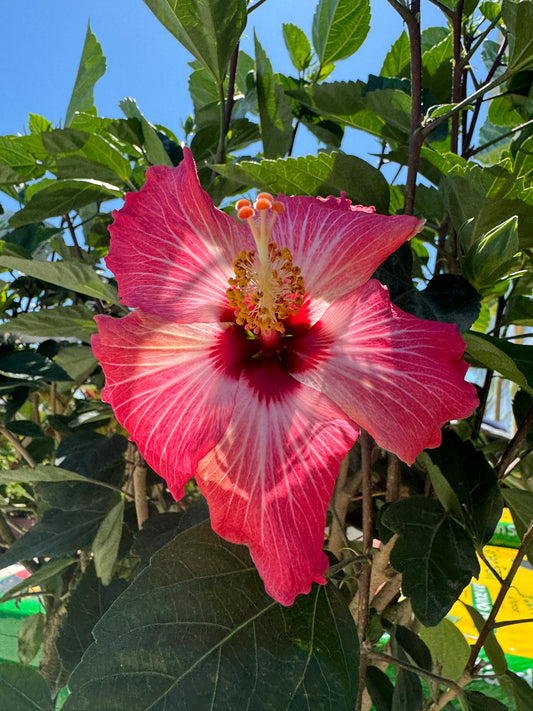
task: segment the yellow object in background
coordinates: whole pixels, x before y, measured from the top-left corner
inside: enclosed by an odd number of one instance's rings
[[[470,643],[478,638],[477,630],[467,610],[460,601],[473,606],[486,618],[489,614],[500,590],[500,585],[490,570],[480,558],[479,561],[481,569],[479,579],[473,579],[463,592],[459,600],[452,608],[449,614],[456,621],[456,625]],[[497,622],[529,619],[533,619],[533,570],[526,561],[518,570],[511,587],[496,618]],[[496,637],[505,654],[533,659],[533,621],[531,622],[504,626],[496,630]],[[485,546],[484,551],[485,557],[502,578],[506,576],[516,555],[516,550],[497,546]]]

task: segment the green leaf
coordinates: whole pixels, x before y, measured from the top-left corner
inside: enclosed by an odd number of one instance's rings
[[[398,129],[403,133],[408,134],[410,130],[410,122],[411,100],[410,96],[404,92],[398,89],[378,89],[373,91],[369,91],[365,96],[365,106],[384,120],[388,125]]]
[[[72,671],[80,661],[83,654],[93,641],[92,630],[100,618],[127,586],[127,582],[123,579],[114,579],[109,586],[104,586],[95,574],[94,563],[90,563],[70,597],[67,604],[67,613],[63,619],[56,644],[63,665],[68,672]]]
[[[0,325],[0,333],[32,336],[39,338],[51,338],[55,340],[60,340],[71,337],[90,343],[91,335],[97,331],[94,315],[83,303],[73,306],[56,306],[51,309],[45,309],[21,314]]]
[[[5,709],[11,711],[53,711],[54,705],[47,684],[41,675],[35,670],[25,665],[6,662],[0,662],[0,697]]]
[[[11,378],[18,378],[32,382],[44,381],[49,383],[55,381],[65,381],[70,379],[67,373],[51,360],[33,350],[24,350],[22,351],[16,351],[0,357],[0,373]]]
[[[137,119],[141,122],[144,142],[144,147],[148,161],[153,165],[162,165],[173,166],[172,162],[163,145],[155,129],[144,116],[139,109],[135,100],[131,98],[127,98],[119,102],[120,107],[128,119]]]
[[[465,699],[468,705],[469,711],[509,711],[509,708],[496,699],[481,693],[482,692],[466,690],[465,693]]]
[[[182,533],[154,555],[150,564],[115,602],[93,630],[95,641],[69,679],[70,694],[63,711],[117,711],[151,707],[187,708],[193,698],[195,709],[252,709],[256,711],[308,708],[341,711],[353,710],[357,695],[358,647],[356,629],[347,606],[335,588],[314,586],[310,595],[299,595],[291,608],[283,607],[268,597],[245,548],[228,543],[215,535],[206,522]]]
[[[512,324],[522,326],[533,326],[533,298],[518,294],[520,295],[512,295],[509,299],[506,310],[504,314],[504,319],[503,323],[508,324]]]
[[[310,43],[304,31],[294,24],[288,23],[283,23],[283,34],[285,45],[289,53],[290,58],[293,65],[299,72],[305,71],[311,63],[312,59],[312,51]]]
[[[10,221],[11,226],[15,227],[41,221],[50,217],[59,216],[66,214],[74,210],[92,203],[123,197],[123,192],[110,184],[90,179],[74,179],[70,180],[49,180],[43,181],[43,187],[36,192],[33,192],[29,201],[23,208],[13,215]]]
[[[380,73],[381,76],[390,77],[402,77],[409,78],[410,50],[410,41],[407,33],[404,29],[402,33],[392,46],[385,58]]]
[[[26,618],[19,627],[18,636],[18,653],[19,661],[24,664],[30,664],[38,653],[43,641],[43,636],[46,618],[41,611]]]
[[[292,113],[289,102],[286,96],[282,85],[273,74],[271,63],[254,33],[255,47],[256,73],[256,84],[264,157],[269,158],[274,158],[285,155],[291,146],[293,130],[292,123]]]
[[[463,262],[463,272],[466,278],[483,294],[488,294],[492,293],[497,282],[510,274],[516,263],[515,258],[519,250],[519,243],[517,229],[517,217],[513,216],[488,232],[479,240],[475,242],[465,256]]]
[[[51,283],[75,292],[104,300],[114,304],[120,304],[115,288],[109,284],[104,283],[93,268],[88,265],[77,262],[49,262],[11,257],[4,257],[0,252],[0,269],[14,270],[43,281]]]
[[[16,183],[41,177],[45,172],[45,168],[37,162],[35,156],[27,149],[22,141],[20,136],[0,136],[0,183]]]
[[[509,684],[502,684],[509,695],[510,690],[515,702],[517,711],[530,711],[533,705],[533,690],[525,679],[510,670],[506,672],[505,677]]]
[[[394,691],[394,687],[390,679],[385,673],[375,666],[369,665],[366,672],[366,687],[376,711],[391,711]]]
[[[144,0],[145,3],[171,34],[208,69],[219,86],[222,83],[232,54],[246,25],[247,19],[246,0],[234,0],[230,3],[225,0],[154,0]]]
[[[490,369],[495,370],[506,378],[515,382],[528,391],[533,393],[533,346],[517,344],[501,339],[478,333],[470,332],[462,335],[467,344],[467,352],[470,357]]]
[[[118,502],[114,504],[100,524],[92,546],[96,571],[98,576],[101,580],[103,585],[108,586],[111,581],[121,539],[124,513],[124,499],[121,495]]]
[[[437,101],[436,103],[445,104],[451,101],[451,87],[452,69],[451,60],[453,56],[453,38],[451,32],[447,32],[444,37],[432,45],[424,51],[422,56],[424,87],[428,88]],[[444,30],[440,27],[438,28],[430,28],[424,32],[428,32],[432,29]]]
[[[391,554],[391,565],[403,575],[403,593],[410,598],[414,612],[425,627],[436,625],[449,611],[473,575],[479,574],[479,566],[471,538],[462,527],[446,514],[438,502],[416,495],[408,499],[393,503],[383,512],[382,521],[385,526],[400,535]]]
[[[86,477],[75,472],[55,466],[47,465],[38,465],[34,467],[28,467],[24,466],[11,470],[0,470],[0,484],[12,482],[49,482],[72,481],[74,480],[86,482]]]
[[[460,630],[449,620],[445,618],[434,627],[421,626],[419,633],[421,638],[429,648],[433,658],[441,668],[442,676],[457,681],[462,675],[470,655],[470,647]]]
[[[502,492],[506,505],[509,507],[518,536],[522,539],[526,532],[533,518],[533,492],[510,488],[504,488]],[[527,552],[527,558],[533,566],[533,544]]]
[[[94,356],[90,347],[77,344],[60,349],[58,354],[54,357],[54,361],[67,372],[72,380],[80,384],[91,374],[98,365],[98,361]]]
[[[356,52],[365,40],[370,28],[370,19],[371,13],[369,0],[319,0],[313,19],[312,32],[312,41],[320,62],[320,66],[323,67],[350,56]]]
[[[45,584],[54,578],[75,562],[75,558],[61,558],[45,562],[39,567],[36,572],[31,575],[9,589],[0,598],[0,604],[8,600],[15,598],[19,593],[24,592],[31,588],[39,587]]]
[[[94,87],[99,78],[105,73],[106,67],[106,61],[100,45],[88,24],[84,45],[72,94],[69,103],[65,117],[65,126],[69,127],[77,111],[91,112],[94,107],[94,102],[93,93]]]
[[[273,160],[264,160],[257,162],[246,161],[216,167],[217,172],[230,179],[276,193],[291,195],[309,195],[318,196],[338,195],[343,191],[356,204],[374,205],[379,213],[388,213],[389,194],[388,185],[381,172],[358,157],[332,152],[311,156]]]
[[[502,16],[506,26],[510,33],[509,43],[510,47],[509,71],[514,72],[533,69],[533,39],[531,31],[533,24],[533,2],[527,0],[517,3],[510,0],[504,0],[502,7]]]

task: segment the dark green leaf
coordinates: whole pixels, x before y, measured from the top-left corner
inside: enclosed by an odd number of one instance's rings
[[[427,626],[435,625],[445,616],[473,575],[479,574],[479,566],[471,539],[464,529],[446,514],[438,502],[417,496],[391,504],[383,513],[383,524],[400,535],[391,554],[391,565],[403,575],[403,588],[405,595],[411,599],[413,610],[422,623]]]
[[[522,295],[512,295],[508,302],[504,317],[504,323],[509,324],[513,324],[521,326],[533,326],[533,298]]]
[[[0,325],[0,333],[13,333],[19,335],[26,335],[41,338],[52,338],[56,340],[61,340],[72,337],[90,343],[91,335],[96,332],[96,324],[94,320],[94,314],[82,304],[74,306],[56,306],[52,309],[43,309],[22,314]]]
[[[94,626],[118,596],[127,588],[126,580],[115,578],[109,586],[104,586],[96,575],[94,565],[90,564],[69,598],[66,615],[63,619],[59,635],[56,644],[63,666],[70,673],[80,661],[84,652],[93,640],[91,633]]]
[[[70,481],[75,480],[84,481],[85,477],[69,470],[47,465],[39,465],[34,467],[19,467],[13,470],[0,470],[0,484],[11,482],[51,482]]]
[[[452,32],[447,32],[443,38],[430,46],[422,55],[424,87],[428,87],[435,99],[436,103],[443,104],[448,103],[451,99],[451,90],[453,46]],[[424,32],[432,30],[444,30],[440,28],[430,28]]]
[[[366,687],[376,711],[391,711],[394,687],[391,681],[385,673],[375,666],[370,665],[367,669],[366,674]]]
[[[471,358],[488,368],[497,371],[506,378],[515,382],[528,391],[533,393],[533,346],[517,344],[501,339],[478,333],[469,332],[463,336],[467,344],[467,352]]]
[[[467,690],[465,693],[465,698],[470,711],[508,711],[508,707],[503,705],[501,702],[494,698],[492,698],[479,692]]]
[[[164,0],[144,0],[145,4],[149,7],[158,19],[174,37],[206,67],[220,86],[226,73],[230,58],[246,25],[247,17],[246,0],[235,0],[231,2],[224,0]]]
[[[72,291],[108,301],[114,304],[120,304],[115,288],[101,280],[95,270],[88,265],[77,262],[48,262],[0,255],[0,268],[19,271],[27,275],[59,286]]]
[[[394,635],[395,641],[411,659],[418,666],[428,671],[432,671],[432,660],[430,651],[422,639],[408,628],[401,625],[395,625],[394,630]]]
[[[46,618],[41,611],[26,618],[20,625],[18,635],[18,653],[19,661],[23,664],[30,664],[37,654],[43,642],[43,635]]]
[[[335,588],[314,587],[310,595],[299,596],[292,608],[282,607],[267,596],[245,548],[230,544],[217,537],[207,524],[199,524],[176,537],[153,557],[150,566],[143,571],[107,612],[94,629],[95,642],[88,650],[68,683],[72,692],[63,711],[102,711],[138,708],[187,708],[192,698],[196,709],[255,709],[312,709],[346,711],[354,709],[357,692],[358,649],[356,629],[348,609]]]
[[[123,197],[123,192],[112,185],[96,180],[89,179],[81,180],[48,180],[41,189],[33,193],[27,205],[14,215],[10,220],[10,224],[15,227],[41,221],[50,217],[63,215],[88,204]]]
[[[533,704],[533,690],[526,680],[521,677],[517,674],[509,670],[505,675],[509,682],[516,706],[517,711],[531,711]],[[506,692],[509,687],[505,684]]]
[[[26,380],[51,382],[56,381],[65,381],[70,380],[68,374],[51,360],[34,351],[25,350],[27,351],[16,351],[0,358],[0,373],[12,378],[18,378]]]
[[[27,420],[15,420],[6,424],[6,429],[20,436],[27,437],[39,437],[44,435],[42,428],[34,422]]]
[[[305,71],[311,63],[312,55],[312,51],[310,43],[303,30],[291,23],[282,23],[284,41],[293,65],[299,72]]]
[[[421,683],[417,675],[404,669],[399,669],[396,674],[396,683],[394,687],[391,711],[422,711],[424,699]]]
[[[319,0],[313,19],[312,32],[313,45],[318,56],[322,68],[348,57],[355,53],[365,40],[370,28],[370,0]]]
[[[54,705],[47,684],[41,675],[35,670],[24,665],[5,662],[0,662],[0,697],[5,709],[11,711],[53,711]]]
[[[380,76],[391,77],[409,77],[410,51],[410,44],[409,37],[405,29],[397,40],[396,40],[387,54],[380,72]]]
[[[320,153],[316,156],[311,156],[254,162],[247,161],[216,167],[217,172],[230,179],[276,193],[291,195],[338,195],[343,191],[356,204],[375,205],[378,212],[387,213],[389,192],[387,183],[381,172],[361,159],[354,156],[336,153]]]
[[[69,512],[54,508],[46,510],[41,520],[28,530],[22,537],[18,538],[0,558],[0,569],[23,560],[30,560],[35,557],[48,557],[55,558],[73,555],[80,549],[89,546],[92,542],[105,513],[101,507],[93,508],[74,509]]]
[[[463,442],[457,434],[450,430],[444,430],[441,447],[429,450],[427,454],[443,475],[460,503],[460,514],[470,531],[479,550],[490,540],[501,516],[503,508],[503,501],[498,482],[497,474],[488,462],[482,452],[476,450],[470,441]]]
[[[533,25],[533,2],[527,0],[519,3],[508,0],[504,0],[502,7],[502,16],[506,26],[510,33],[510,51],[509,70],[513,72],[528,69],[533,69],[533,38],[531,32],[531,28]]]
[[[91,112],[94,107],[93,91],[96,83],[101,76],[105,73],[106,67],[106,61],[100,45],[88,24],[84,45],[72,94],[69,103],[65,117],[65,126],[69,127],[77,111]]]
[[[292,114],[289,102],[284,92],[282,85],[274,75],[270,61],[255,35],[256,85],[264,155],[267,159],[285,155],[288,151],[292,142]]]
[[[183,512],[159,514],[150,516],[136,536],[133,547],[133,553],[140,556],[140,564],[143,568],[148,564],[152,555],[180,533],[208,518],[209,512],[206,501],[202,498],[199,502]]]

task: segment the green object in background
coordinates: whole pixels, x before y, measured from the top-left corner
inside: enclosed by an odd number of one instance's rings
[[[502,546],[509,548],[519,548],[521,542],[516,530],[515,524],[511,521],[500,520],[490,541],[490,545]]]
[[[44,611],[41,604],[36,598],[28,597],[17,601],[11,600],[0,604],[0,661],[11,661],[18,662],[18,631],[23,620],[36,613]],[[25,569],[21,566],[15,565],[7,568],[0,572],[0,596],[19,583],[24,578],[19,574]],[[38,656],[32,664],[38,664]]]

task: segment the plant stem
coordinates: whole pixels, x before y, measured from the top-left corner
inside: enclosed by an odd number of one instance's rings
[[[533,405],[527,413],[519,427],[507,446],[497,466],[497,469],[500,479],[504,477],[508,469],[515,459],[521,447],[529,432],[533,427]]]
[[[453,51],[452,97],[451,97],[452,103],[460,103],[462,96],[462,69],[460,64],[462,43],[462,18],[464,6],[464,0],[458,0],[457,5],[452,17]],[[450,151],[454,153],[458,154],[459,117],[459,113],[455,113],[452,117],[451,122]]]
[[[14,435],[2,425],[0,425],[0,432],[10,443],[13,447],[26,461],[30,467],[35,467],[36,463],[32,456],[27,451],[24,446],[20,443],[16,436]]]
[[[134,457],[134,462],[132,474],[136,515],[139,531],[144,523],[148,518],[148,503],[146,489],[147,467],[137,448]]]
[[[362,513],[363,555],[369,559],[372,550],[373,536],[373,512],[372,489],[372,462],[373,440],[366,431],[362,430],[360,435],[362,466],[362,482],[361,486],[362,496]],[[358,582],[358,590],[357,594],[358,604],[357,624],[361,649],[359,671],[359,690],[356,711],[360,711],[362,703],[365,684],[367,661],[366,649],[364,644],[366,628],[368,623],[370,590],[371,582],[371,567],[368,563],[362,567]]]
[[[533,520],[529,525],[509,571],[502,584],[498,595],[494,603],[491,611],[483,626],[476,642],[472,647],[470,657],[466,666],[466,671],[470,674],[472,674],[480,651],[484,644],[490,632],[494,630],[496,623],[495,619],[510,588],[522,561],[533,541]]]
[[[410,42],[411,111],[407,174],[404,198],[404,214],[413,215],[416,190],[416,184],[421,150],[424,138],[420,131],[422,112],[422,61],[420,15],[420,0],[411,0],[409,17],[406,21]]]
[[[473,156],[481,152],[491,146],[497,143],[505,138],[514,134],[533,124],[533,119],[531,119],[515,127],[507,132],[488,142],[474,149],[467,151],[464,157],[468,158]]]
[[[239,44],[238,42],[231,57],[228,75],[228,91],[225,112],[225,135],[229,131],[232,112],[235,101],[234,97],[236,76],[239,52]]]
[[[387,663],[414,673],[418,676],[424,677],[439,684],[454,690],[458,694],[463,694],[463,688],[454,681],[428,671],[422,668],[403,661],[385,653],[372,651],[367,652],[368,658],[373,660]]]

